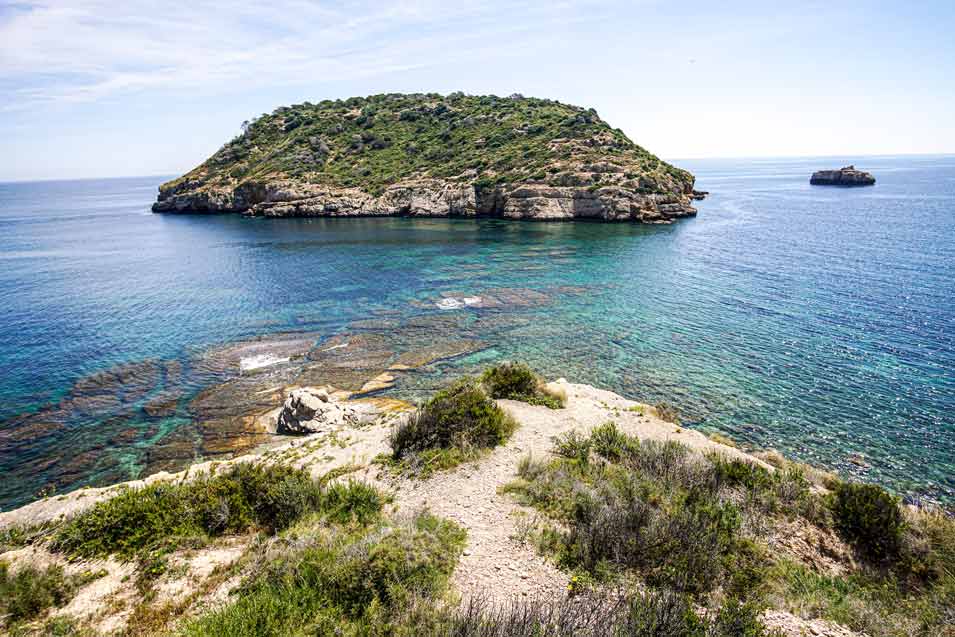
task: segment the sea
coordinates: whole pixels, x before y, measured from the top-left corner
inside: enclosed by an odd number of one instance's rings
[[[673,162],[697,175],[697,189],[709,191],[696,216],[667,225],[444,219],[256,219],[233,215],[161,215],[150,212],[159,184],[172,176],[0,184],[0,475],[0,510],[16,507],[43,495],[140,477],[157,465],[169,468],[209,456],[201,444],[155,465],[155,451],[184,432],[215,429],[195,399],[211,386],[288,360],[284,345],[270,351],[270,336],[339,344],[376,335],[400,343],[406,328],[421,338],[422,326],[442,343],[459,337],[469,343],[398,377],[384,395],[418,402],[451,379],[500,360],[525,360],[546,376],[605,387],[640,402],[672,404],[686,427],[727,435],[745,448],[772,449],[855,479],[877,482],[908,498],[955,505],[955,155],[833,158],[690,160]],[[877,185],[861,188],[809,186],[810,173],[848,163],[875,174]],[[254,354],[220,367],[196,364],[233,343],[259,342]]]

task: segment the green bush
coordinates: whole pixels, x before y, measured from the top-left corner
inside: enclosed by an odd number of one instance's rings
[[[321,510],[328,520],[342,524],[349,523],[356,523],[363,526],[374,522],[381,513],[385,503],[385,499],[381,492],[367,484],[355,481],[350,481],[346,483],[337,482],[327,487],[322,495]]]
[[[518,362],[505,362],[486,369],[481,377],[481,381],[487,389],[491,397],[498,399],[505,399],[516,400],[555,409],[563,408],[567,397],[547,390],[543,381],[528,365]]]
[[[553,454],[566,459],[575,460],[585,465],[589,460],[592,443],[591,438],[582,436],[577,430],[573,430],[553,438],[554,445],[552,450]]]
[[[257,637],[293,635],[376,635],[415,634],[400,631],[405,613],[415,600],[427,600],[426,605],[432,609],[444,591],[464,546],[465,532],[455,524],[426,513],[420,513],[406,523],[361,529],[334,527],[319,533],[310,532],[276,554],[265,555],[261,569],[240,589],[234,603],[189,623],[181,632],[193,637],[222,635]]]
[[[674,442],[640,441],[621,432],[612,422],[595,428],[587,439],[572,431],[555,442],[556,459],[546,464],[525,461],[519,467],[520,480],[507,488],[526,503],[537,507],[558,521],[562,530],[547,536],[547,546],[557,537],[557,560],[565,567],[587,571],[599,579],[620,570],[636,570],[650,585],[702,596],[720,586],[745,594],[756,593],[763,573],[760,563],[765,559],[741,533],[742,515],[735,504],[722,498],[721,484],[711,460],[691,453],[685,446]]]
[[[140,489],[128,489],[68,521],[53,537],[53,546],[58,550],[82,557],[98,557],[115,554],[128,558],[160,549],[171,549],[185,542],[200,542],[219,535],[261,529],[274,533],[287,527],[307,513],[321,511],[326,505],[333,516],[340,517],[347,515],[352,504],[360,506],[359,518],[366,519],[383,504],[370,496],[369,488],[359,484],[330,487],[326,495],[319,483],[313,480],[307,471],[280,465],[265,466],[251,463],[237,463],[217,475],[203,475],[189,481],[174,483],[156,483]]]
[[[861,552],[865,558],[876,561],[894,560],[898,555],[901,547],[904,527],[904,519],[898,500],[878,485],[841,482],[836,486],[831,498],[831,508],[836,527],[842,536]]]
[[[613,422],[608,422],[593,429],[590,436],[590,442],[594,451],[608,460],[616,462],[634,453],[634,447],[639,444],[635,439],[621,432]]]
[[[473,378],[464,377],[436,394],[405,421],[393,430],[390,440],[394,460],[408,467],[416,467],[426,473],[436,465],[440,468],[446,468],[473,456],[481,450],[495,447],[505,442],[517,427],[516,422],[499,407]]]
[[[86,573],[78,575],[67,575],[62,566],[54,565],[41,569],[30,566],[19,569],[16,573],[11,575],[7,564],[0,561],[0,621],[5,621],[8,626],[36,618],[49,609],[66,605],[73,597],[77,589],[102,575],[102,573]]]

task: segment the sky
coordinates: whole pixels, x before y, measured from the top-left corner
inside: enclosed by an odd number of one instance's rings
[[[955,2],[764,2],[492,0],[479,2],[392,0],[345,2],[278,0],[246,4],[240,1],[61,0],[0,2],[0,180],[18,180],[178,174],[193,168],[239,132],[242,121],[285,104],[391,92],[430,92],[536,96],[596,108],[602,118],[663,158],[750,157],[955,153]]]

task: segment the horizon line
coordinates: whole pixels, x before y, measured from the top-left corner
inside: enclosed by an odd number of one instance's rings
[[[670,159],[664,159],[667,163],[674,164],[685,161],[753,160],[779,160],[843,158],[853,156],[863,158],[918,157],[955,157],[955,151],[949,152],[917,153],[894,153],[860,154],[849,153],[814,155],[734,155],[712,156],[687,156]],[[83,181],[164,177],[175,175],[184,175],[192,169],[182,172],[167,172],[147,174],[133,174],[102,176],[59,177],[50,177],[19,179],[10,179],[0,178],[0,184],[10,184]]]

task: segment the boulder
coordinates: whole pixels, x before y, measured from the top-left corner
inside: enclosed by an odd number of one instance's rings
[[[356,424],[358,420],[358,413],[350,406],[334,401],[325,389],[307,388],[299,388],[291,391],[283,406],[278,418],[277,433],[284,434],[303,434],[316,433],[333,428]]]

